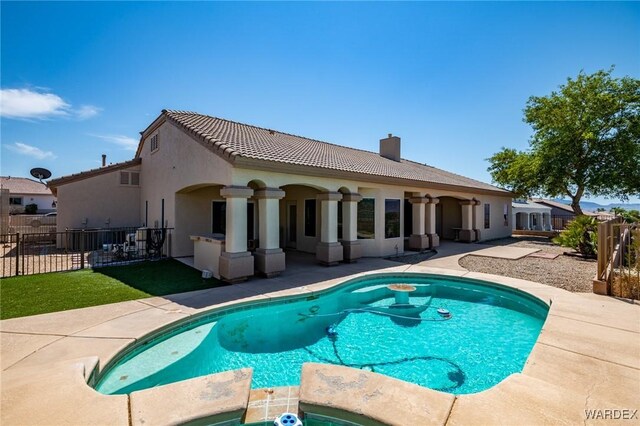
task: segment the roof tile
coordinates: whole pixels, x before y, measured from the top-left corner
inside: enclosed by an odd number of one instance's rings
[[[492,185],[426,165],[403,159],[399,162],[382,157],[378,153],[351,148],[281,132],[191,112],[168,110],[162,111],[169,120],[205,141],[213,144],[213,149],[223,151],[226,156],[247,158],[335,170],[360,173],[370,175],[466,187],[508,193]]]

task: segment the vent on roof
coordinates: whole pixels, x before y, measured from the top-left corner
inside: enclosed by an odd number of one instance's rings
[[[400,162],[401,158],[401,141],[400,137],[394,136],[392,134],[388,134],[388,137],[380,140],[380,155],[385,158],[395,161]]]

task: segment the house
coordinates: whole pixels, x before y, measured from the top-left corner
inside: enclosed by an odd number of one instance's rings
[[[9,204],[9,214],[18,214],[25,213],[25,207],[30,204],[35,204],[37,208],[36,213],[48,213],[56,210],[56,198],[48,187],[43,183],[29,178],[5,176],[0,176],[0,188],[5,191],[8,190]]]
[[[528,230],[551,231],[553,230],[551,210],[552,212],[552,207],[537,203],[531,200],[517,199],[512,202],[512,212],[513,218],[512,222],[513,230]]]
[[[52,180],[47,183],[59,198],[58,229],[86,227],[142,226],[174,228],[171,243],[173,257],[193,256],[202,241],[218,244],[216,262],[221,277],[229,281],[240,280],[257,272],[269,276],[279,273],[286,267],[283,248],[314,253],[320,262],[330,265],[343,261],[352,262],[363,256],[387,256],[404,252],[405,242],[413,251],[437,247],[441,238],[469,242],[501,238],[511,235],[511,193],[488,184],[429,166],[401,158],[401,138],[391,135],[381,140],[379,153],[350,148],[277,131],[190,112],[165,110],[142,132],[137,152],[132,160]]]
[[[576,215],[571,206],[558,201],[543,199],[533,199],[532,201],[538,204],[551,208],[552,228],[559,230],[565,229],[568,223],[574,219]],[[584,212],[585,215],[598,217],[600,214],[589,212]]]

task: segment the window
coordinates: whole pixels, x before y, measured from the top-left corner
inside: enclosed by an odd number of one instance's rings
[[[485,229],[489,229],[490,227],[490,204],[486,203],[485,205],[484,203],[484,227]]]
[[[212,201],[212,233],[217,234],[226,234],[226,201]],[[255,217],[254,212],[254,203],[248,202],[247,205],[247,240],[254,240],[255,227],[254,224]]]
[[[133,172],[121,171],[120,174],[120,184],[123,185],[139,186],[140,178],[140,173],[138,172]]]
[[[508,204],[505,203],[503,207],[504,222],[504,226],[509,226],[508,209]]]
[[[408,237],[412,234],[413,228],[412,230],[413,224],[413,207],[409,200],[410,199],[404,199],[404,237]]]
[[[338,230],[337,228],[338,240],[343,239],[343,206],[342,201],[339,201],[337,207],[337,218]]]
[[[22,205],[23,203],[23,198],[21,197],[10,197],[9,200],[9,204],[12,205]]]
[[[254,213],[255,205],[253,202],[248,202],[247,205],[247,236],[248,240],[254,240],[255,238],[255,217]]]
[[[400,200],[386,199],[385,202],[385,238],[395,238],[400,237]]]
[[[305,236],[310,237],[316,237],[316,199],[309,199],[305,200],[304,209],[304,228]]]
[[[357,233],[358,239],[375,239],[375,199],[369,198],[365,198],[358,202],[357,223]]]
[[[130,175],[130,184],[134,186],[139,186],[139,179],[140,181],[139,173],[133,172],[131,172]]]
[[[152,136],[150,140],[150,149],[152,153],[158,149],[158,134],[156,134]]]
[[[226,234],[226,201],[212,201],[212,233],[217,234]]]

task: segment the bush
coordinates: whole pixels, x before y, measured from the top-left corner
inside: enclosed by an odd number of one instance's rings
[[[38,209],[38,208],[37,204],[33,203],[31,204],[27,204],[25,207],[25,213],[28,214],[36,214]]]
[[[574,220],[570,222],[566,229],[560,233],[560,235],[553,239],[553,242],[565,247],[569,247],[574,249],[586,257],[596,257],[597,253],[597,228],[598,222],[596,218],[591,216],[581,215],[583,216],[577,216]]]

